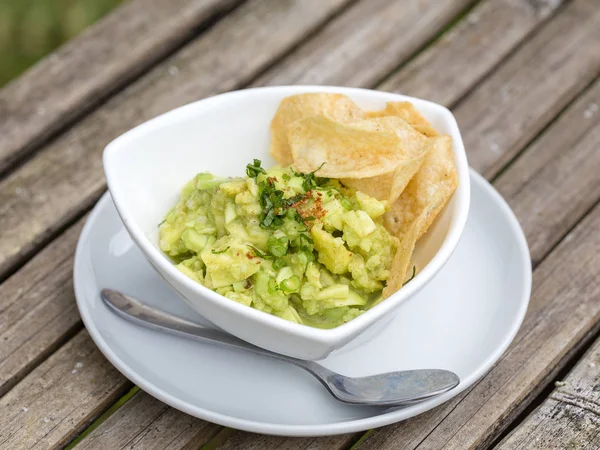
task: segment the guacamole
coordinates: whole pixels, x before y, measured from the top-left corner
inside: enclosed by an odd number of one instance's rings
[[[399,241],[384,228],[381,218],[386,211],[385,203],[343,185],[340,181],[316,177],[314,173],[297,173],[291,168],[264,169],[257,159],[247,166],[247,178],[224,178],[205,173],[199,174],[184,187],[179,200],[160,226],[160,247],[188,277],[232,300],[290,321],[320,328],[336,327],[357,317],[381,297]]]

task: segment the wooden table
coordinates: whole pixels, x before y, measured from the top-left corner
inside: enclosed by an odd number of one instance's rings
[[[132,0],[0,91],[0,449],[50,448],[145,449],[313,449],[498,448],[503,449],[600,448],[600,0],[247,0]],[[224,91],[253,86],[296,83],[359,86],[399,92],[436,101],[452,109],[460,125],[471,165],[493,183],[516,212],[528,238],[534,267],[532,300],[523,326],[509,349],[485,377],[454,400],[416,418],[369,432],[322,438],[287,438],[255,435],[210,424],[172,409],[132,385],[100,353],[85,330],[76,309],[71,279],[74,247],[87,214],[106,188],[101,162],[102,149],[114,137],[137,124],[177,106]]]

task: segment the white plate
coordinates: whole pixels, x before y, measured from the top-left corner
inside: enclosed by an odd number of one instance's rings
[[[183,303],[150,266],[133,243],[121,222],[108,194],[101,199],[90,216],[81,235],[75,259],[74,282],[78,306],[88,331],[105,356],[129,379],[151,395],[184,412],[218,424],[259,433],[301,436],[331,435],[364,430],[407,419],[430,409],[455,396],[478,380],[499,358],[513,339],[524,317],[531,291],[531,268],[529,252],[522,230],[508,205],[482,177],[472,172],[472,202],[468,221],[462,239],[450,260],[430,284],[399,308],[397,314],[379,334],[371,331],[322,361],[323,365],[347,375],[358,376],[403,369],[440,368],[452,370],[460,376],[462,382],[456,389],[435,399],[406,408],[381,408],[344,405],[333,399],[319,382],[299,368],[258,356],[222,349],[136,326],[116,316],[100,301],[99,290],[104,287],[119,289],[152,305],[201,322],[202,318]]]

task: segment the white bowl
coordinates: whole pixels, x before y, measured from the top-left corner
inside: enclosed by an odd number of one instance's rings
[[[155,268],[189,305],[220,328],[255,345],[280,353],[303,359],[315,360],[324,358],[374,325],[383,323],[404,302],[426,285],[449,259],[457,244],[466,223],[470,198],[470,183],[465,150],[457,124],[451,112],[443,106],[426,101],[401,95],[362,89],[320,86],[287,86],[242,90],[219,95],[183,106],[151,120],[123,134],[106,147],[103,157],[104,167],[109,189],[119,214],[132,238]],[[395,294],[355,319],[334,329],[323,330],[293,323],[232,301],[195,282],[179,271],[158,247],[158,225],[177,200],[182,186],[198,172],[209,171],[215,174],[230,176],[244,176],[246,164],[254,158],[262,159],[265,168],[276,164],[269,154],[269,124],[281,100],[285,97],[304,92],[333,92],[346,94],[364,109],[382,109],[387,101],[411,101],[440,133],[452,136],[459,186],[452,199],[427,233],[418,243],[414,258],[419,272],[413,280]]]

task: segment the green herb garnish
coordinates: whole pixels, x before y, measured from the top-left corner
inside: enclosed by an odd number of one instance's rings
[[[415,277],[416,273],[416,266],[413,265],[413,269],[412,274],[410,278],[410,279],[405,282],[404,282],[402,286],[404,286],[410,282]]]
[[[275,188],[275,183],[276,179],[269,178],[259,183],[259,202],[263,210],[260,217],[260,226],[264,229],[276,229],[283,225],[283,219],[287,214],[288,210],[296,203],[306,196],[306,194],[299,194],[289,198],[284,198],[284,191]]]
[[[224,249],[219,251],[218,251],[214,249],[213,248],[211,252],[214,254],[221,254],[227,251],[230,247],[229,246]]]
[[[255,255],[256,256],[257,256],[264,259],[271,259],[273,258],[269,255],[263,252],[257,248],[253,246],[252,245],[252,249]]]
[[[329,178],[320,177],[316,177],[315,173],[323,167],[327,162],[323,162],[316,170],[307,174],[297,172],[293,172],[295,176],[300,177],[304,179],[303,183],[303,187],[307,192],[317,187],[319,187],[325,184],[329,181]]]

